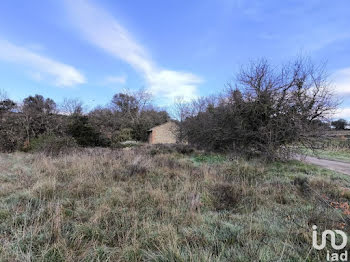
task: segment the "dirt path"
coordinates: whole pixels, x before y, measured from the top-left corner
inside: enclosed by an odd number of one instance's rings
[[[350,175],[350,163],[348,163],[337,161],[322,159],[314,157],[306,156],[297,156],[297,159],[304,162],[312,164],[328,169],[346,174]]]

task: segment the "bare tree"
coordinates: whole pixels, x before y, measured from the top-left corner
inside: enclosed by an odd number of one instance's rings
[[[324,66],[317,66],[311,63],[309,59],[300,58],[283,66],[279,69],[272,66],[264,59],[251,63],[248,67],[242,68],[235,83],[230,84],[236,88],[229,89],[227,93],[219,99],[219,103],[204,103],[207,108],[201,110],[193,117],[187,118],[185,122],[185,132],[190,142],[209,149],[222,150],[235,150],[252,154],[260,154],[269,159],[279,157],[284,152],[287,157],[290,152],[290,145],[302,144],[306,146],[312,146],[314,137],[319,136],[321,131],[319,123],[327,120],[337,106]]]
[[[182,122],[190,115],[190,103],[186,101],[185,101],[184,97],[179,96],[174,99],[174,101],[173,105],[171,109],[172,113],[172,116],[181,123]]]
[[[238,87],[243,90],[243,94],[245,105],[248,109],[250,121],[247,133],[250,140],[255,142],[255,148],[263,152],[269,158],[273,158],[278,150],[289,149],[288,144],[297,143],[310,147],[314,144],[312,138],[321,135],[319,126],[315,124],[318,121],[326,121],[329,116],[333,113],[337,106],[337,102],[334,97],[330,83],[323,64],[318,66],[314,64],[307,58],[300,57],[295,60],[285,65],[279,70],[273,67],[264,59],[252,64],[248,68],[242,69],[237,78],[238,82]],[[284,150],[286,153],[290,150]]]
[[[34,96],[29,96],[24,99],[20,109],[23,116],[23,124],[25,128],[26,132],[26,142],[29,146],[31,139],[39,136],[45,133],[51,133],[57,125],[57,120],[53,117],[57,112],[57,105],[52,99],[48,98],[45,99],[42,95],[36,95]]]
[[[125,90],[121,93],[115,94],[112,100],[112,108],[115,112],[119,112],[120,117],[130,122],[130,120],[133,124],[137,124],[140,120],[141,112],[145,110],[150,103],[151,95],[143,89],[136,91]]]
[[[137,91],[124,90],[123,92],[115,94],[112,100],[111,106],[113,110],[122,113],[126,117],[130,118],[134,122],[138,121],[140,113],[150,105],[151,96],[145,89],[141,89]]]
[[[177,138],[179,142],[183,142],[184,141],[184,137],[183,124],[186,118],[190,116],[190,103],[185,101],[184,97],[176,97],[174,101],[173,105],[171,109],[172,113],[172,115],[178,122],[178,129],[173,131],[177,134]]]
[[[0,90],[0,101],[2,101],[8,99],[8,96],[5,90],[1,89]]]
[[[64,98],[63,102],[60,106],[60,108],[64,113],[69,115],[76,114],[83,114],[84,110],[84,106],[82,101],[80,99],[76,98],[70,99],[72,98]]]
[[[78,98],[72,99],[68,98],[64,98],[63,102],[61,103],[59,107],[61,112],[62,113],[66,115],[78,114],[82,114],[84,110],[83,109],[83,102],[79,99]]]
[[[125,90],[123,92],[115,94],[111,102],[111,110],[113,113],[116,122],[118,122],[120,130],[123,129],[133,129],[133,139],[140,140],[147,140],[147,130],[156,125],[162,124],[168,120],[169,116],[167,112],[158,109],[152,106],[151,101],[152,95],[143,89],[135,91]]]

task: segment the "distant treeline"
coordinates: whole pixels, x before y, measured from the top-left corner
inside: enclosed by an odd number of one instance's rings
[[[349,122],[344,119],[339,119],[335,121],[332,121],[331,123],[331,127],[335,129],[336,130],[345,130],[350,129],[350,122]]]
[[[201,98],[189,102],[179,99],[174,104],[174,114],[179,123],[179,140],[199,148],[211,151],[233,151],[249,155],[260,155],[270,160],[282,157],[289,157],[293,149],[300,145],[304,147],[313,147],[315,144],[313,139],[321,136],[330,126],[329,119],[338,105],[323,66],[313,64],[309,59],[301,57],[282,66],[273,66],[263,59],[252,63],[247,67],[241,69],[234,82],[228,84],[227,91],[219,95]],[[117,146],[122,142],[128,140],[147,141],[147,129],[170,120],[168,112],[155,109],[149,102],[151,97],[146,92],[141,91],[134,93],[119,93],[114,96],[110,106],[97,108],[84,115],[81,103],[75,100],[66,100],[59,109],[54,101],[38,95],[24,99],[20,105],[8,99],[0,99],[0,145],[2,151],[29,150],[40,146],[47,139],[56,145],[77,144],[81,146]],[[345,127],[346,121],[341,120],[332,123],[338,130]]]
[[[51,99],[38,95],[30,96],[24,99],[22,103],[17,103],[3,96],[0,100],[0,151],[7,152],[18,150],[31,150],[41,146],[42,143],[49,141],[53,144],[62,144],[68,146],[76,144],[83,147],[104,146],[116,146],[123,141],[130,140],[147,141],[147,130],[155,126],[168,121],[170,117],[166,111],[159,110],[152,106],[150,102],[150,97],[144,90],[132,93],[128,92],[115,94],[109,106],[103,107],[99,107],[87,113],[83,113],[83,105],[79,100],[67,99],[59,106]]]

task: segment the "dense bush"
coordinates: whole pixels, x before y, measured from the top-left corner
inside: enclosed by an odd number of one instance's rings
[[[3,129],[0,129],[0,152],[11,152],[15,151],[18,147],[18,141],[14,133],[7,132]]]
[[[326,78],[322,70],[303,60],[299,60],[284,67],[278,72],[263,60],[253,64],[247,69],[243,69],[239,75],[235,88],[229,89],[227,93],[215,101],[209,100],[205,103],[196,103],[201,107],[190,110],[198,112],[187,117],[181,124],[182,132],[189,143],[208,150],[233,150],[250,155],[258,154],[270,160],[284,156],[288,157],[290,152],[290,144],[302,144],[306,146],[312,146],[311,137],[320,136],[325,128],[320,124],[336,106]]]
[[[24,130],[21,124],[13,115],[7,114],[5,115],[0,116],[0,152],[12,152],[19,148],[23,145],[23,137],[22,135]]]
[[[78,147],[77,143],[73,137],[65,136],[61,137],[53,135],[41,135],[31,141],[29,149],[34,152],[38,152],[43,153],[50,156],[56,156],[60,154],[69,152],[73,149]]]
[[[75,114],[70,117],[69,116],[69,121],[67,133],[74,138],[79,145],[85,147],[104,146],[108,145],[108,141],[102,137],[101,132],[97,131],[95,127],[90,124],[88,116],[77,114]]]
[[[115,131],[112,137],[112,145],[115,144],[122,142],[128,141],[133,139],[133,135],[132,134],[133,130],[130,128],[124,128],[120,130]]]
[[[23,143],[25,136],[25,129],[23,125],[24,120],[23,115],[13,112],[17,106],[14,102],[8,99],[3,99],[5,100],[0,101],[0,152],[12,152],[21,147]]]

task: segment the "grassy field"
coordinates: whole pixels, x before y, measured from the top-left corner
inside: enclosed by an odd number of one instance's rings
[[[317,157],[324,159],[339,161],[350,163],[350,150],[342,149],[335,150],[331,149],[324,149],[320,150],[316,149],[318,150],[304,150],[305,154],[310,156]]]
[[[326,138],[328,139],[323,139],[317,142],[320,148],[315,150],[305,149],[302,151],[307,155],[317,157],[325,159],[340,161],[350,163],[350,132],[346,131],[342,132],[343,131],[335,131],[328,134],[334,136]]]
[[[321,229],[340,229],[350,234],[349,221],[350,177],[294,161],[283,163],[263,164],[257,160],[247,161],[220,155],[210,155],[198,152],[184,152],[168,147],[143,147],[134,149],[113,151],[105,149],[86,150],[52,158],[42,155],[18,153],[0,155],[0,261],[320,261],[325,259],[325,252],[312,249],[312,225],[316,224]]]

